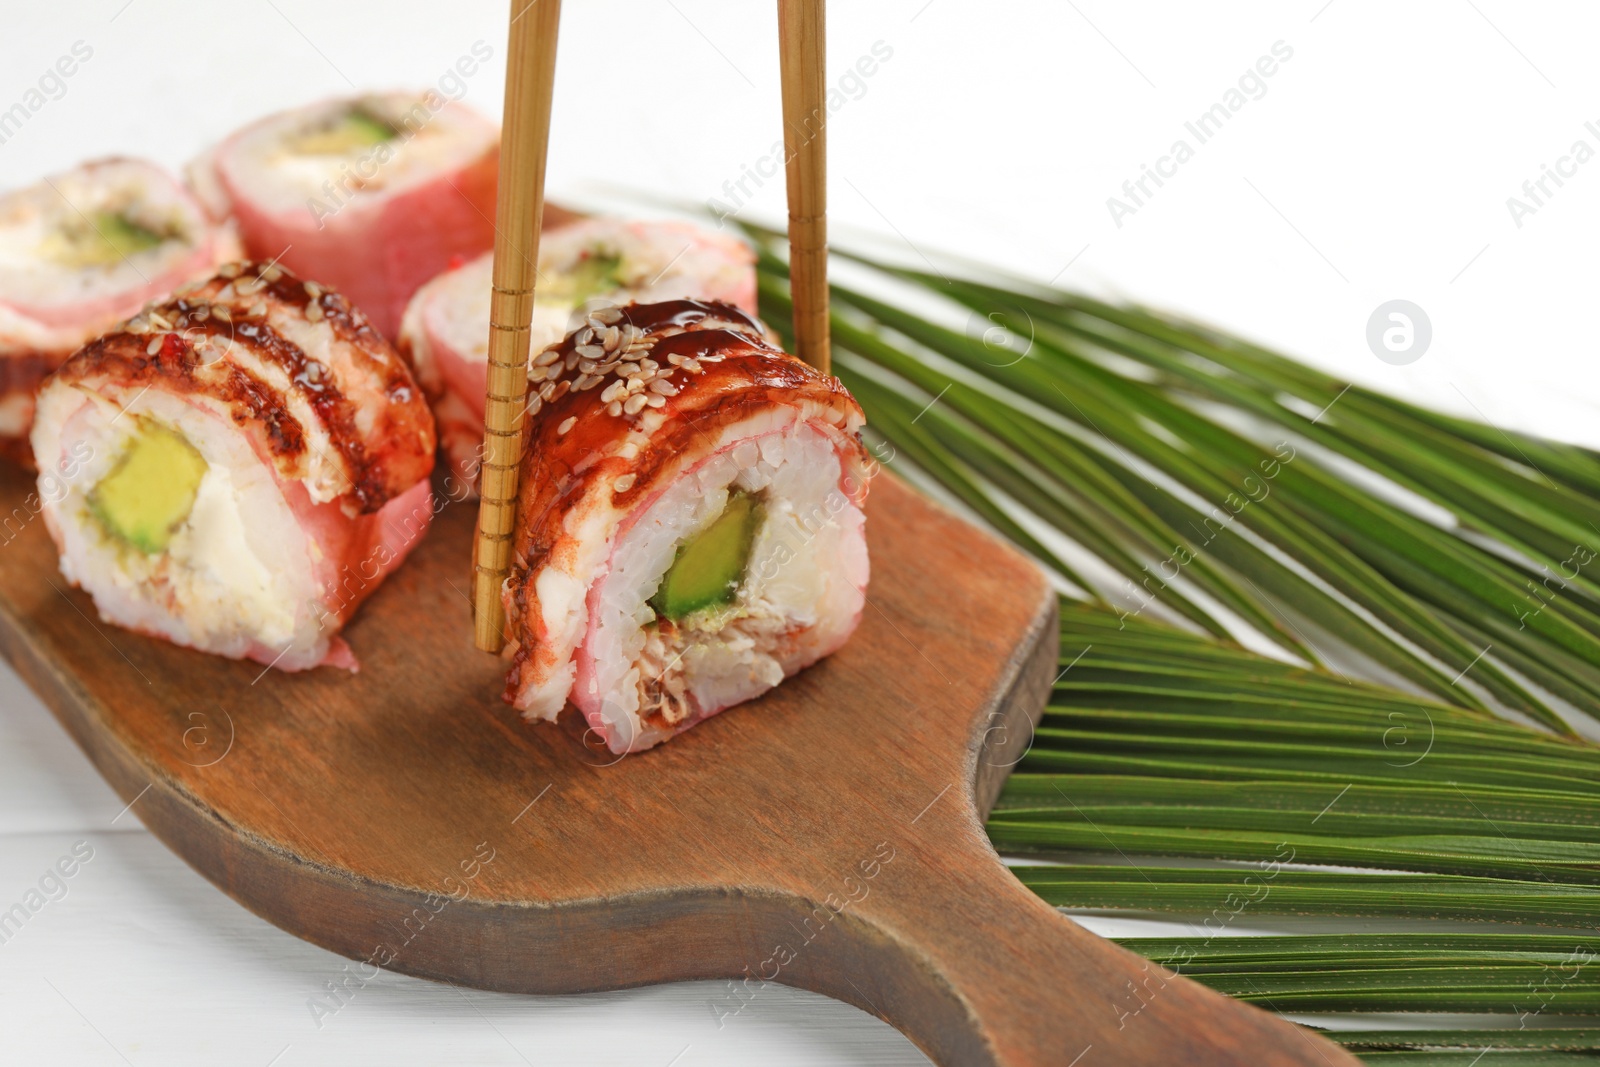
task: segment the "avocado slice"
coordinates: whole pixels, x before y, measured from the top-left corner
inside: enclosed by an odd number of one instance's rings
[[[573,303],[580,304],[594,296],[614,291],[621,286],[620,270],[622,257],[614,253],[594,253],[583,258],[574,270],[568,272],[567,278],[571,286]]]
[[[157,247],[165,241],[164,235],[142,225],[122,213],[104,212],[96,216],[95,225],[103,244],[108,244],[114,253],[114,258],[122,258]]]
[[[355,108],[326,126],[306,133],[295,139],[293,146],[296,151],[309,155],[341,155],[356,149],[372,147],[397,137],[399,131],[390,122],[361,108]]]
[[[208,464],[188,440],[174,430],[149,420],[139,419],[139,428],[113,468],[87,495],[89,509],[109,535],[151,556],[166,550],[174,532],[189,515]]]
[[[66,266],[78,269],[111,266],[130,256],[158,247],[167,240],[167,236],[143,225],[123,213],[115,211],[98,211],[89,220],[77,220],[51,235],[42,250],[49,257]]]
[[[734,488],[722,513],[701,531],[682,544],[650,603],[659,616],[675,621],[704,608],[726,604],[733,600],[744,577],[755,535],[761,524],[763,510],[759,497]]]

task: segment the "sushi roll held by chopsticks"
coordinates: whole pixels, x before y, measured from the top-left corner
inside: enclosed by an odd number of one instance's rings
[[[757,696],[844,644],[859,622],[869,571],[862,510],[867,492],[867,456],[859,438],[863,412],[839,382],[778,349],[757,320],[729,304],[685,300],[593,310],[583,326],[532,359],[529,415],[511,567],[503,596],[511,668],[505,698],[532,720],[554,720],[570,699],[613,753],[650,748],[724,708]]]
[[[153,164],[131,159],[108,159],[87,164],[0,197],[0,452],[21,463],[31,462],[27,444],[37,390],[44,377],[84,343],[137,312],[146,302],[164,298],[182,284],[208,276],[222,263],[239,258],[239,243],[229,228],[213,225],[202,208],[175,179]]]
[[[754,314],[757,305],[754,255],[745,243],[686,222],[591,218],[565,225],[542,235],[538,255],[538,277],[529,346],[534,353],[561,339],[591,307],[692,297],[724,301]],[[484,432],[492,256],[488,254],[427,282],[413,297],[405,312],[398,344],[434,406],[441,443],[464,490],[475,490]]]
[[[226,265],[214,278],[146,311],[77,352],[42,388],[31,442],[41,465],[40,498],[65,578],[90,592],[103,620],[204,651],[297,671],[326,663],[354,668],[354,658],[338,634],[344,622],[419,541],[435,511],[429,479],[436,449],[432,417],[403,360],[343,297],[268,263]]]
[[[331,100],[269,116],[240,130],[190,165],[187,177],[214,215],[235,219],[250,256],[279,263],[334,287],[361,309],[384,336],[394,338],[407,301],[423,283],[461,260],[491,248],[499,146],[498,127],[464,105],[446,100],[431,91],[420,94],[386,93]]]

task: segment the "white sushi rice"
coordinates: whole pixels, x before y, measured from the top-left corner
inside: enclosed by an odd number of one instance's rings
[[[62,575],[90,593],[104,621],[238,659],[264,648],[283,651],[280,666],[287,668],[319,662],[329,642],[316,611],[320,591],[313,580],[309,543],[268,466],[256,454],[225,412],[197,406],[163,390],[145,390],[129,403],[64,385],[41,393],[41,415],[34,445],[40,456],[88,456],[54,501],[46,501],[45,518],[58,538]],[[89,493],[118,464],[143,420],[181,432],[207,463],[191,510],[162,553],[146,554],[111,537],[90,510]]]
[[[600,217],[572,223],[540,236],[539,273],[530,338],[530,356],[561,339],[572,330],[581,327],[590,310],[634,301],[645,303],[688,297],[728,301],[744,307],[754,298],[751,252],[743,243],[688,224],[667,221],[633,222]],[[476,362],[486,363],[493,257],[488,254],[437,280],[437,307],[449,312],[431,317],[428,326],[449,348]],[[616,257],[616,285],[581,300],[573,300],[572,278],[593,257]]]
[[[9,303],[22,307],[70,307],[144,287],[150,279],[174,270],[193,254],[195,243],[208,235],[207,223],[196,205],[174,181],[154,165],[132,160],[115,160],[86,165],[0,198],[0,334],[5,331]],[[87,268],[73,261],[74,251],[82,244],[99,240],[93,220],[105,214],[119,215],[164,239],[157,245]]]
[[[843,642],[861,613],[868,568],[862,512],[841,487],[843,472],[833,439],[791,410],[769,412],[723,430],[717,450],[674,480],[615,540],[608,563],[587,596],[588,626],[572,698],[593,719],[598,715],[618,751],[649,747],[702,716],[759,695]],[[757,495],[763,509],[743,580],[732,602],[693,613],[674,624],[660,625],[650,604],[679,547],[720,516],[734,488]]]
[[[474,114],[431,95],[397,92],[365,95],[354,100],[337,99],[271,116],[239,133],[224,156],[207,156],[189,172],[201,197],[219,207],[225,201],[219,190],[210,187],[217,178],[205,173],[216,159],[224,160],[228,182],[264,212],[280,212],[302,207],[315,200],[331,211],[356,193],[393,195],[437,177],[443,165],[475,155],[494,134],[493,127]],[[372,144],[354,144],[339,150],[306,150],[303,138],[342,121],[354,108],[386,123],[396,131],[394,137]]]

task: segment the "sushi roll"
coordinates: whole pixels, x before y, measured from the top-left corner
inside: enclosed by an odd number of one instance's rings
[[[754,698],[844,644],[860,620],[869,572],[863,510],[867,489],[867,455],[860,440],[863,412],[843,386],[772,345],[758,320],[727,303],[682,300],[593,310],[582,327],[536,356],[510,573],[503,589],[509,670],[505,698],[531,720],[554,720],[569,700],[615,754],[647,749],[731,705]]]
[[[208,652],[296,671],[327,663],[355,669],[354,658],[338,633],[345,621],[420,539],[435,512],[429,477],[436,444],[431,416],[402,359],[346,299],[273,264],[227,264],[215,277],[156,306],[81,349],[45,382],[31,439],[40,464],[41,509],[67,581],[88,591],[104,621]]]
[[[461,260],[492,248],[499,133],[494,123],[430,90],[423,94],[387,93],[332,100],[272,115],[235,133],[189,167],[189,182],[217,216],[236,219],[248,253],[332,285],[357,306],[383,335],[393,338],[408,299],[424,282]]]
[[[214,226],[200,206],[172,176],[153,164],[129,158],[92,162],[0,197],[0,452],[18,462],[32,463],[27,443],[37,389],[44,378],[81,345],[189,281],[210,275],[221,263],[239,258],[239,245],[230,228]]]
[[[536,353],[581,323],[588,309],[636,301],[647,302],[693,297],[722,301],[753,313],[757,310],[754,256],[745,243],[685,223],[592,218],[547,231],[542,237],[529,351]],[[433,279],[414,295],[403,320],[399,344],[434,406],[443,447],[462,485],[474,488],[484,432],[488,331],[493,256],[488,254]]]

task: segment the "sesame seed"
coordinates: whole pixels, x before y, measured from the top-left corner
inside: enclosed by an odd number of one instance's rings
[[[281,268],[274,264],[270,264],[264,271],[262,271],[260,276],[266,283],[274,283],[281,279],[283,273]]]
[[[589,344],[595,335],[595,331],[593,327],[585,326],[577,335],[575,339],[576,344],[581,345]]]
[[[557,431],[558,435],[565,435],[571,430],[577,421],[575,416],[570,416],[559,424]]]
[[[238,263],[228,263],[219,268],[218,273],[221,277],[232,279],[238,277],[242,270],[242,264]]]
[[[669,381],[664,378],[660,378],[650,383],[649,387],[651,392],[665,397],[669,397],[677,395],[679,391],[677,387]]]
[[[528,404],[526,411],[530,416],[537,415],[542,408],[544,402],[541,397],[535,396]]]
[[[668,362],[674,366],[681,366],[685,361],[685,357],[676,353],[672,353],[667,356]]]
[[[216,305],[211,308],[211,314],[219,320],[223,322],[231,324],[232,320],[231,312],[228,307],[221,305]]]
[[[621,416],[622,412],[622,404],[618,401],[611,401],[606,408],[607,413],[613,416]]]
[[[629,460],[636,458],[639,452],[638,446],[632,442],[628,442],[618,449],[617,455],[621,458]]]
[[[663,396],[655,394],[644,394],[643,398],[648,406],[652,408],[660,408],[665,406],[666,398]]]
[[[584,374],[580,374],[573,387],[579,391],[583,391],[598,383],[601,379],[592,375]]]
[[[660,365],[657,361],[647,358],[639,361],[641,366],[645,371],[654,372],[660,369]]]
[[[324,317],[324,313],[322,305],[316,302],[312,302],[307,305],[305,309],[305,316],[307,320],[314,323],[322,321]]]
[[[603,340],[603,346],[605,350],[610,351],[616,349],[623,334],[614,325],[606,329]]]
[[[636,478],[636,474],[630,473],[617,478],[613,483],[613,488],[616,493],[625,493],[635,484]]]
[[[622,377],[631,378],[637,375],[641,372],[640,366],[635,363],[620,363],[618,367],[618,372]]]
[[[603,325],[608,326],[615,324],[622,320],[622,313],[620,309],[612,307],[598,309],[589,316]]]
[[[555,383],[547,381],[538,391],[538,395],[542,400],[549,401],[554,394],[556,387]]]
[[[547,366],[561,358],[561,353],[557,347],[551,346],[542,351],[533,359],[533,367],[542,367]]]
[[[626,394],[633,395],[644,391],[646,384],[644,378],[640,376],[637,376],[626,380]]]
[[[158,353],[162,346],[163,341],[162,337],[151,338],[146,347],[146,352],[148,356],[154,356]]]
[[[598,365],[593,359],[580,359],[578,363],[577,369],[584,374],[589,374],[594,373]]]
[[[602,347],[594,345],[587,344],[576,346],[575,351],[580,359],[598,360],[604,357],[605,351]]]
[[[547,398],[548,401],[553,402],[566,395],[571,388],[572,382],[564,380],[554,384],[551,396]]]
[[[646,406],[648,398],[645,394],[640,394],[629,397],[627,401],[623,404],[623,409],[627,415],[632,415],[636,414]]]
[[[619,365],[618,361],[614,360],[597,365],[594,373],[601,375],[606,375],[616,370]]]
[[[558,363],[546,368],[544,376],[547,380],[553,381],[559,378],[564,372],[565,368]]]
[[[258,302],[250,309],[249,314],[256,317],[265,317],[268,312],[268,307],[266,302],[263,300]]]
[[[303,286],[308,296],[314,300],[320,298],[323,293],[323,289],[314,281],[306,281]]]
[[[693,358],[689,358],[684,361],[682,365],[684,370],[694,373],[700,373],[702,368],[698,360]]]
[[[626,394],[626,386],[624,382],[620,381],[613,381],[602,393],[600,398],[603,403],[607,403],[620,398]]]

